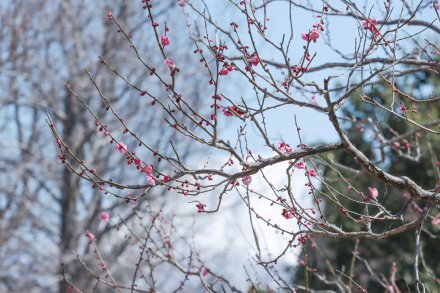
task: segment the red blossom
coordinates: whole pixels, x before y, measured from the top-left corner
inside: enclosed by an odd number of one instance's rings
[[[306,167],[306,163],[304,162],[299,162],[295,164],[295,167],[299,169],[304,169]]]
[[[227,108],[223,108],[223,110],[222,110],[225,116],[230,117],[234,116],[235,115],[241,117],[244,113],[241,109],[234,105]]]
[[[255,53],[254,53],[248,58],[248,62],[253,66],[258,66],[259,62],[260,64],[260,59],[258,55]]]
[[[205,209],[206,205],[200,203],[199,202],[196,206],[198,213],[202,213]]]
[[[320,36],[320,31],[315,29],[308,33],[302,33],[302,39],[308,42],[310,42],[312,41],[316,43],[316,42]]]
[[[315,169],[310,169],[307,173],[307,175],[314,177],[316,177],[317,173]]]
[[[293,149],[287,144],[283,142],[279,142],[281,143],[278,143],[278,149],[282,152],[287,154],[293,152]]]
[[[170,41],[168,36],[161,36],[161,43],[163,47],[164,45],[164,47],[170,44]]]

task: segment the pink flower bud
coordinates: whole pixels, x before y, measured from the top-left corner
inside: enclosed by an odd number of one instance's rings
[[[89,238],[90,241],[95,241],[95,235],[93,233],[89,232],[88,232],[84,235],[88,238]]]
[[[105,222],[109,222],[110,218],[110,216],[108,212],[102,212],[101,215],[101,219]]]

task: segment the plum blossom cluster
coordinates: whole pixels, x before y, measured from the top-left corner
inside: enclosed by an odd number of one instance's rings
[[[311,169],[307,171],[306,172],[306,176],[316,177],[317,175],[317,171],[315,169]]]
[[[250,176],[246,176],[242,178],[242,182],[245,186],[249,186],[250,185],[252,181],[252,177]]]
[[[169,58],[166,58],[164,62],[165,62],[165,63],[170,69],[174,71],[175,70],[177,69],[176,65],[173,59]]]
[[[307,242],[308,241],[310,240],[310,236],[307,234],[303,236],[299,236],[298,238],[298,242],[299,240],[300,244],[305,245]]]
[[[146,177],[148,182],[151,186],[155,186],[156,184],[156,182],[154,178],[152,173],[153,167],[150,165],[146,165],[143,169],[142,167],[142,172],[146,174]]]
[[[322,15],[318,15],[320,16],[316,16],[319,18],[319,22],[313,25],[311,31],[302,33],[301,38],[302,36],[302,39],[308,42],[312,42],[316,43],[320,36],[321,32],[325,31],[324,30],[324,25],[325,23],[323,18]],[[328,11],[328,7],[326,6],[323,7],[323,12],[327,12]]]
[[[220,45],[218,46],[213,46],[212,49],[218,61],[223,64],[221,70],[219,71],[219,75],[224,76],[228,75],[231,72],[235,70],[234,66],[227,61],[224,55],[224,51],[228,50],[228,47],[225,45]],[[203,60],[204,59],[200,60],[203,61]]]
[[[288,144],[284,142],[279,142],[277,146],[280,151],[285,154],[288,154],[293,152],[293,148]]]
[[[236,116],[240,117],[244,115],[244,112],[238,107],[234,105],[232,106],[224,107],[222,110],[224,115],[228,117]]]
[[[364,20],[362,20],[362,24],[365,30],[367,30],[371,32],[373,40],[376,40],[377,38],[380,34],[379,30],[377,28],[378,21],[375,19],[368,18]]]
[[[362,20],[362,24],[364,28],[365,29],[366,29],[373,33],[376,33],[377,31],[376,24],[377,26],[378,22],[376,19],[364,19],[366,20]]]
[[[116,145],[116,150],[122,154],[126,154],[127,162],[129,165],[133,163],[136,167],[137,169],[146,174],[146,178],[148,182],[151,186],[155,186],[156,185],[156,181],[153,177],[153,166],[151,165],[146,165],[142,168],[143,162],[140,158],[136,157],[136,153],[132,151],[131,155],[127,150],[127,146],[123,143],[119,141]],[[169,176],[165,176],[168,177],[165,179],[169,180]]]
[[[301,74],[309,72],[309,68],[307,66],[299,65],[294,64],[294,65],[291,66],[291,70],[293,74],[297,77],[299,77]],[[287,77],[286,77],[282,83],[282,85],[286,90],[289,88],[291,80],[291,78]],[[308,52],[306,55],[307,56]]]
[[[281,215],[286,219],[290,219],[294,217],[296,212],[291,209],[283,209]]]
[[[123,144],[125,143],[120,142],[116,144],[116,150],[122,154],[125,154],[127,151],[127,145]]]
[[[219,75],[225,76],[227,75],[234,70],[234,67],[231,65],[224,65],[224,67],[220,70]]]
[[[307,164],[303,161],[296,163],[295,166],[296,168],[301,169],[305,169],[306,165]]]
[[[314,29],[311,32],[307,33],[302,33],[302,39],[308,42],[314,41],[312,42],[316,43],[320,36],[320,30]]]
[[[321,15],[318,15],[319,22],[313,25],[311,30],[307,32],[303,32],[301,35],[302,39],[307,42],[307,45],[303,46],[304,52],[304,57],[303,61],[309,61],[309,65],[312,60],[312,57],[309,51],[309,45],[311,42],[316,43],[320,37],[322,32],[324,32],[324,26],[325,22],[323,18],[324,13],[328,12],[328,7],[324,5]],[[304,62],[300,62],[299,66],[296,64],[291,67],[293,74],[297,77],[304,73],[309,72],[308,65],[304,65]],[[286,78],[281,85],[286,89],[290,87],[291,78],[287,77]]]
[[[251,54],[247,59],[250,65],[255,67],[259,65],[260,61],[261,61],[260,58],[257,53],[255,53],[255,52]]]

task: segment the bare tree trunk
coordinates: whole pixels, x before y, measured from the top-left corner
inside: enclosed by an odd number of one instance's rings
[[[76,204],[78,188],[78,180],[68,168],[63,169],[60,202],[60,214],[61,218],[60,225],[60,251],[61,263],[66,256],[70,256],[75,245],[76,240],[74,231],[76,222],[75,217],[77,210],[77,204]],[[74,143],[75,137],[74,132],[77,116],[75,112],[75,106],[72,102],[73,100],[70,95],[66,95],[64,103],[64,109],[66,114],[66,118],[63,122],[63,132],[69,135],[68,139],[72,146],[77,145]],[[61,278],[59,286],[59,292],[64,293],[66,289],[64,280]],[[64,264],[64,270],[69,266],[70,261]],[[61,277],[63,272],[59,273]]]

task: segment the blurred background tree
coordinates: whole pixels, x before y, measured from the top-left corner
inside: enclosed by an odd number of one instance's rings
[[[109,129],[121,129],[120,125],[110,119],[104,105],[96,98],[98,94],[84,68],[88,68],[102,91],[131,126],[141,135],[155,135],[162,138],[154,141],[154,147],[166,152],[171,150],[170,142],[172,135],[160,112],[150,112],[145,116],[143,110],[151,107],[151,101],[133,91],[122,81],[114,78],[114,73],[97,65],[101,56],[113,67],[140,86],[146,88],[151,76],[135,57],[125,38],[107,18],[106,13],[111,10],[146,52],[159,49],[148,41],[148,34],[142,30],[147,22],[147,16],[140,3],[133,5],[127,1],[29,0],[8,1],[0,1],[0,105],[0,145],[3,150],[0,154],[0,169],[3,175],[0,180],[0,292],[24,292],[30,289],[41,292],[55,292],[62,273],[60,262],[64,263],[67,277],[85,288],[93,288],[95,281],[74,258],[72,251],[84,252],[89,249],[84,234],[89,226],[99,227],[99,231],[94,231],[103,245],[112,237],[112,245],[105,251],[107,259],[119,267],[118,274],[122,274],[129,263],[123,261],[131,252],[126,250],[127,242],[111,236],[118,232],[115,224],[103,225],[100,220],[100,212],[120,213],[129,221],[134,215],[133,209],[119,208],[127,203],[102,195],[98,188],[91,190],[91,183],[82,180],[55,159],[56,149],[50,130],[45,122],[47,108],[71,150],[104,174],[118,180],[127,180],[135,183],[142,179],[127,168],[125,156],[109,159],[115,148],[108,148],[103,133],[99,131],[87,112],[65,87],[63,83],[69,83],[108,125]],[[162,27],[165,20],[174,27],[186,27],[183,18],[168,19],[173,13],[181,13],[176,1],[163,1],[154,12]],[[170,31],[173,43],[184,48],[176,54],[184,59],[190,53],[191,41],[182,32]],[[194,104],[199,103],[202,91],[196,76],[189,70],[177,77],[185,80],[185,74],[191,74],[190,86],[187,90]],[[161,62],[158,54],[149,54],[147,58]],[[64,285],[61,281],[58,292],[64,292]],[[187,150],[182,152],[182,160],[189,154]],[[154,160],[151,155],[145,154],[145,159]],[[175,147],[184,146],[175,141]],[[162,19],[165,10],[168,18]],[[150,82],[149,89],[154,90]]]

